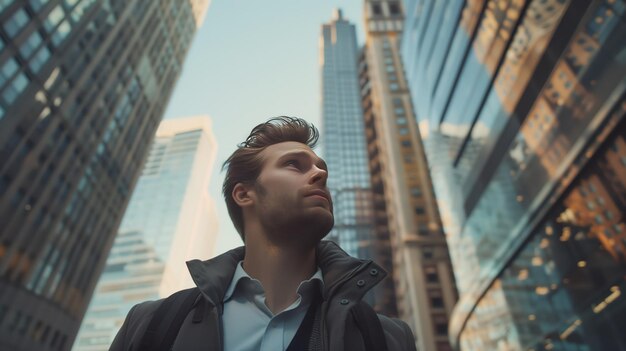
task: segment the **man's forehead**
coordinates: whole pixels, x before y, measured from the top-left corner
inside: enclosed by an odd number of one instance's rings
[[[263,158],[264,162],[275,162],[283,157],[291,155],[307,155],[313,159],[315,163],[322,164],[326,169],[326,165],[323,159],[317,156],[317,154],[307,145],[302,143],[291,141],[283,142],[271,145],[265,148],[261,154]]]
[[[265,148],[263,152],[266,159],[275,159],[279,158],[284,155],[292,153],[299,153],[304,152],[316,157],[317,159],[317,156],[311,148],[305,144],[297,142],[290,141],[286,142],[283,142],[271,145]]]

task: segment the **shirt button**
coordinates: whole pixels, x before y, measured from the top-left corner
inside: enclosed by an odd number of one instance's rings
[[[357,286],[359,287],[363,287],[365,284],[365,280],[361,280],[363,279],[357,281]]]
[[[378,270],[376,269],[371,269],[369,273],[372,276],[376,276],[378,274]]]
[[[349,301],[348,299],[342,299],[340,302],[341,303],[339,304],[346,305],[350,302]]]

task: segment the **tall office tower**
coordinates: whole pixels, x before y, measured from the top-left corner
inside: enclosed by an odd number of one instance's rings
[[[0,224],[0,350],[67,350],[72,343],[111,246],[128,200],[169,97],[194,34],[208,5],[208,1],[40,0],[4,0],[0,5]]]
[[[78,334],[73,350],[78,351],[107,350],[131,307],[140,302],[166,297],[176,291],[194,286],[184,261],[195,258],[206,259],[212,257],[217,229],[217,219],[213,203],[208,194],[209,181],[215,159],[216,147],[208,116],[166,120],[161,122],[142,173],[130,201],[101,277]]]
[[[416,336],[416,345],[419,350],[449,350],[448,333],[448,322],[457,298],[452,268],[420,135],[414,113],[399,51],[403,22],[402,6],[399,0],[365,0],[364,17],[366,32],[366,43],[360,60],[360,80],[369,156],[377,222],[377,236],[381,238],[379,251],[387,250],[388,260],[392,259],[396,294],[399,316],[410,324]]]
[[[331,23],[323,24],[320,42],[320,60],[322,75],[322,115],[323,129],[322,137],[324,156],[329,168],[328,186],[333,196],[334,205],[335,225],[328,238],[337,242],[350,255],[364,259],[374,259],[392,274],[392,264],[378,260],[381,255],[377,253],[377,242],[373,209],[373,202],[368,165],[367,149],[364,131],[364,124],[360,99],[358,76],[358,52],[355,26],[344,19],[341,10],[335,9]],[[393,316],[397,315],[392,283],[387,279],[372,290],[364,299],[377,311]]]
[[[626,143],[626,3],[622,0],[599,0],[423,1],[407,0],[402,52],[414,104],[444,224],[460,297],[450,323],[451,342],[457,350],[617,350],[626,349],[626,337],[622,331],[626,324]]]
[[[329,168],[328,186],[332,194],[334,202],[335,225],[329,237],[338,242],[345,251],[356,257],[369,258],[371,242],[374,235],[372,215],[372,201],[366,151],[366,146],[359,90],[357,61],[358,53],[355,26],[343,18],[341,10],[336,9],[331,22],[322,26],[322,34],[320,40],[320,62],[322,74],[322,138],[324,155]]]

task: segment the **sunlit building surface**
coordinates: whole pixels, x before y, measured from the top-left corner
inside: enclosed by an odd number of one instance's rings
[[[374,233],[372,213],[372,202],[365,135],[360,98],[357,63],[359,54],[354,25],[343,18],[340,10],[335,10],[334,17],[329,23],[323,25],[320,41],[320,60],[322,79],[322,143],[324,156],[329,168],[328,186],[333,196],[335,221],[335,225],[328,238],[334,240],[349,254],[362,258],[371,258],[370,247]]]
[[[134,185],[194,34],[208,5],[208,1],[42,0],[2,0],[0,7],[0,350],[68,350],[72,344],[111,246]]]
[[[73,351],[107,350],[131,307],[140,302],[166,297],[179,290],[194,286],[184,261],[197,258],[203,260],[212,257],[217,229],[217,219],[213,203],[208,192],[210,176],[215,159],[216,147],[208,116],[166,120],[161,122],[142,173],[135,188],[101,277],[78,334]]]
[[[366,34],[366,42],[360,62],[360,80],[369,153],[377,237],[375,252],[382,256],[379,261],[393,266],[392,288],[386,291],[396,295],[397,307],[399,317],[408,322],[415,334],[417,349],[422,350],[451,350],[448,335],[448,322],[457,298],[452,269],[440,218],[420,135],[415,117],[399,51],[403,22],[402,2],[396,0],[386,1],[366,0],[364,10]]]
[[[626,299],[625,222],[626,210],[626,20],[626,2],[617,0],[593,1],[543,0],[493,1],[429,1],[405,0],[405,29],[402,40],[402,55],[419,126],[424,143],[460,295],[450,323],[451,342],[456,349],[469,350],[626,350]]]

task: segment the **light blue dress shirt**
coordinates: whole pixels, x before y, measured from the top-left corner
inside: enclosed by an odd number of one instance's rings
[[[224,297],[224,306],[222,318],[224,337],[224,351],[244,351],[254,350],[267,351],[286,350],[303,320],[315,293],[315,289],[323,290],[323,283],[322,273],[319,267],[310,279],[301,282],[297,290],[298,297],[295,302],[278,314],[274,315],[265,304],[265,293],[260,281],[250,277],[243,268],[241,260],[238,264],[232,280]]]

